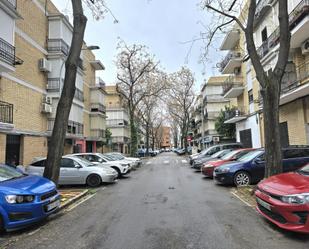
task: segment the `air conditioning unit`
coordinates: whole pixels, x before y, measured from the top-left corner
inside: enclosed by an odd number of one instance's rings
[[[308,54],[309,52],[309,40],[307,40],[302,44],[301,49],[303,55],[306,54]]]
[[[237,75],[241,73],[241,68],[240,67],[236,67],[234,70],[234,74]]]
[[[42,113],[52,113],[52,106],[48,104],[44,103],[42,105]]]
[[[43,103],[45,103],[51,105],[52,103],[52,98],[47,96],[43,96]]]
[[[40,71],[45,72],[51,72],[51,63],[47,60],[44,58],[43,58],[39,60],[39,67]]]

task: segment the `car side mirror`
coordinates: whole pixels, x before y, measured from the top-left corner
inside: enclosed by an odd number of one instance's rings
[[[75,166],[75,168],[79,169],[83,167],[81,165],[76,163]]]
[[[259,158],[257,158],[257,160],[256,158],[254,162],[257,164],[261,164],[265,162]]]
[[[98,161],[99,163],[103,163],[103,159],[101,158],[99,158]]]

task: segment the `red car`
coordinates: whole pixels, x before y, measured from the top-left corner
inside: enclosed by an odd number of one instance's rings
[[[296,232],[309,233],[309,163],[298,171],[273,176],[259,183],[255,193],[257,202],[257,211],[263,216],[271,222],[284,229]]]
[[[213,177],[213,173],[215,168],[224,164],[225,163],[236,160],[254,149],[250,148],[246,148],[244,149],[240,149],[234,150],[228,153],[218,160],[209,161],[202,166],[201,170],[204,175],[208,177]]]

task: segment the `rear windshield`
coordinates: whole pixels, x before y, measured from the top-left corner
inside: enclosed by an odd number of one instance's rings
[[[305,157],[309,157],[309,149],[305,148],[297,148],[293,149],[284,149],[283,152],[283,157],[284,159],[293,158]]]
[[[253,151],[248,153],[244,155],[238,159],[236,160],[239,161],[244,162],[248,162],[252,160],[258,156],[264,153],[265,152],[261,151],[257,150],[259,151]]]

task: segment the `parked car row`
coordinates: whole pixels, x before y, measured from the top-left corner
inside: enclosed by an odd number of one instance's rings
[[[150,156],[154,157],[163,152],[169,152],[172,151],[168,148],[165,148],[164,150],[164,148],[152,150],[154,149],[150,148],[149,148],[148,152],[148,156]],[[138,148],[137,155],[139,157],[143,157],[147,156],[147,149],[145,148],[140,148],[139,150]]]
[[[186,153],[186,152],[185,148],[174,148],[172,151],[176,153],[178,155],[185,155]],[[187,152],[188,154],[192,154],[192,147],[187,147]]]
[[[283,174],[276,175],[264,180],[265,166],[265,153],[264,149],[242,148],[241,144],[225,144],[211,147],[189,157],[192,168],[200,170],[204,176],[214,179],[214,182],[220,184],[242,186],[258,183],[255,193],[257,204],[257,211],[263,216],[271,222],[282,228],[296,232],[309,233],[309,146],[294,146],[282,149],[283,161],[282,159]]]
[[[31,224],[45,218],[59,209],[60,205],[60,195],[54,183],[47,179],[42,177],[46,163],[46,158],[36,158],[30,165],[26,166],[19,165],[15,168],[7,165],[0,164],[0,230],[9,230],[18,229]],[[61,159],[60,164],[59,185],[87,185],[91,187],[98,187],[102,183],[114,183],[119,178],[130,173],[131,170],[140,166],[142,162],[139,158],[126,157],[119,153],[108,153],[104,154],[98,153],[80,153],[63,156]]]

